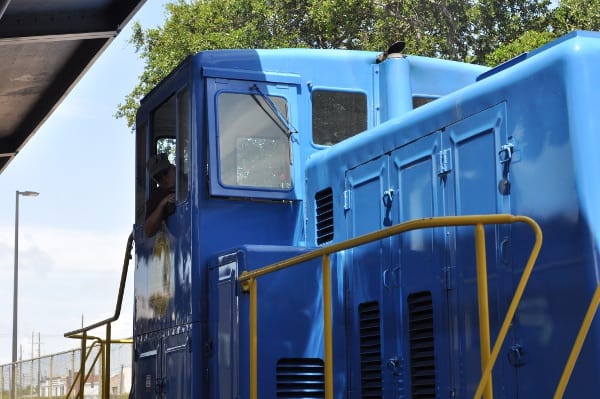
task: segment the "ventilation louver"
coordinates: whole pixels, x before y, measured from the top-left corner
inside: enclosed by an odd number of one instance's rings
[[[316,236],[318,245],[332,241],[334,237],[333,201],[333,195],[331,187],[316,193],[315,197],[316,207]]]
[[[361,388],[361,398],[381,398],[383,393],[382,388],[381,349],[380,312],[378,302],[374,301],[360,304],[358,309],[359,313],[360,343]]]
[[[433,308],[432,297],[430,292],[418,292],[408,296],[409,328],[410,360],[411,382],[412,398],[417,399],[423,399],[436,398],[436,387],[434,349]]]
[[[276,369],[277,375],[277,398],[304,398],[308,399],[317,398],[324,398],[325,394],[324,379],[324,363],[322,359],[316,358],[281,358],[277,363]]]

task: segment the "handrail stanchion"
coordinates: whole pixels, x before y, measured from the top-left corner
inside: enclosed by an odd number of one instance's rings
[[[475,229],[476,268],[477,280],[480,339],[481,364],[482,372],[484,372],[490,358],[490,350],[491,344],[489,318],[489,301],[487,277],[487,265],[485,245],[485,232],[483,224],[476,224]],[[493,399],[492,381],[491,376],[485,387],[485,399]]]
[[[324,254],[322,260],[322,273],[323,277],[322,281],[323,287],[323,306],[324,328],[324,371],[325,393],[325,399],[333,399],[333,350],[332,327],[332,308],[331,285],[331,275],[330,258],[329,254]]]
[[[79,383],[79,391],[77,394],[77,398],[84,399],[85,374],[85,362],[87,357],[86,354],[86,345],[87,331],[83,331],[81,341],[80,363],[79,378],[80,376]]]
[[[104,352],[104,346],[103,342],[99,337],[89,336],[85,339],[94,339],[95,341],[87,348],[87,352],[85,354],[85,358],[84,363],[88,364],[87,363],[90,357],[95,346],[99,346],[98,353],[95,357],[92,358],[90,368],[88,372],[81,373],[80,369],[76,374],[73,369],[74,376],[73,380],[64,398],[66,399],[70,398],[76,387],[79,391],[79,385],[78,378],[83,378],[86,382],[93,372],[99,358],[103,360]],[[51,369],[53,368],[52,363],[53,356],[51,359]],[[75,395],[76,399],[78,396],[78,392]],[[77,338],[82,339],[79,335]],[[122,342],[125,343],[132,343],[130,342]],[[52,378],[51,376],[50,380],[51,382]]]
[[[522,222],[527,224],[533,229],[535,236],[535,241],[528,260],[516,289],[513,297],[493,347],[489,361],[483,373],[475,394],[473,398],[478,399],[483,395],[483,391],[487,383],[491,381],[491,372],[511,324],[524,291],[541,248],[542,242],[542,231],[538,224],[531,218],[523,216],[512,216],[512,223],[517,222]]]
[[[111,354],[111,323],[109,322],[106,326],[106,333],[104,346],[103,369],[104,371],[102,377],[102,397],[105,399],[109,399],[110,389],[110,376]]]
[[[600,283],[596,288],[596,289],[581,326],[562,374],[553,398],[558,399],[562,398],[565,390],[578,357],[596,312],[600,303]]]
[[[258,341],[257,336],[258,332],[257,309],[257,280],[254,277],[247,282],[250,295],[250,371],[250,399],[258,399]]]

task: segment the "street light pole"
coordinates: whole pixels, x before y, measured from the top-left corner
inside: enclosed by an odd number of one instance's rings
[[[18,234],[19,212],[19,195],[36,197],[40,194],[38,192],[30,191],[16,191],[15,198],[15,234],[14,257],[14,275],[13,298],[13,318],[12,341],[12,374],[11,397],[12,399],[16,399],[16,373],[17,351],[17,325],[18,317],[17,319],[18,311]]]

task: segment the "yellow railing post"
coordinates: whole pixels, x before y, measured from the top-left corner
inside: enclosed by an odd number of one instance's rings
[[[106,326],[106,332],[104,348],[104,355],[102,358],[102,369],[103,371],[101,379],[102,383],[101,387],[102,391],[102,398],[109,399],[110,391],[110,378],[111,356],[111,335],[112,333],[110,321]]]
[[[85,375],[85,362],[87,357],[86,352],[86,344],[87,332],[84,331],[82,335],[81,342],[80,363],[79,378],[79,389],[77,395],[78,399],[84,399]]]
[[[502,345],[507,334],[526,286],[538,255],[540,251],[542,243],[542,233],[538,224],[530,218],[522,216],[512,216],[513,220],[512,223],[517,222],[522,222],[527,224],[533,229],[535,236],[535,241],[528,260],[514,294],[497,337],[491,353],[490,358],[482,374],[482,377],[473,398],[478,399],[483,395],[483,391],[486,386],[491,380],[491,372],[499,354]]]
[[[600,303],[600,283],[596,288],[596,289],[585,316],[566,364],[562,375],[553,398],[558,399],[562,398],[563,395],[580,352],[587,334],[591,326],[594,317]]]
[[[478,295],[478,302],[479,318],[481,363],[482,373],[484,372],[490,358],[490,350],[491,344],[489,320],[489,301],[487,277],[487,266],[485,244],[485,232],[483,224],[476,224],[475,229],[476,268]],[[485,399],[493,399],[492,381],[491,376],[485,388]]]
[[[258,340],[257,336],[258,332],[257,309],[257,282],[255,278],[248,281],[248,287],[250,295],[250,399],[258,399]]]
[[[323,287],[323,306],[324,328],[324,365],[325,395],[325,399],[333,399],[333,350],[332,327],[332,310],[331,287],[331,279],[330,256],[326,254],[327,255],[323,255],[322,263]]]

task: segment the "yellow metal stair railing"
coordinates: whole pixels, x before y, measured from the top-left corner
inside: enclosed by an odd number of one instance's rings
[[[64,336],[68,338],[81,339],[81,352],[80,375],[84,375],[87,355],[84,356],[86,349],[88,339],[100,340],[102,349],[102,373],[101,390],[103,399],[109,399],[110,391],[110,349],[111,343],[129,343],[131,340],[113,340],[111,337],[111,327],[113,322],[117,321],[120,315],[121,308],[131,254],[134,242],[133,237],[133,232],[128,237],[126,248],[120,282],[115,312],[113,316],[104,320],[76,330],[65,333]],[[104,340],[87,335],[90,331],[103,326],[105,327],[105,336]],[[83,399],[84,395],[85,378],[79,378],[79,388],[76,398]]]
[[[409,231],[427,228],[461,226],[475,226],[475,240],[480,330],[482,373],[482,378],[475,397],[478,398],[485,393],[486,399],[492,399],[492,387],[491,372],[515,312],[540,250],[542,242],[542,233],[538,224],[531,218],[506,214],[452,216],[413,220],[345,241],[317,249],[307,253],[248,272],[243,272],[239,278],[243,290],[249,293],[250,301],[249,329],[250,339],[250,399],[258,399],[258,371],[257,278],[290,267],[321,257],[323,272],[324,344],[324,363],[325,399],[333,399],[333,359],[331,286],[330,265],[330,255],[334,253]],[[535,233],[535,241],[527,263],[493,349],[490,354],[490,342],[486,260],[485,253],[485,234],[483,226],[493,224],[508,224],[517,222],[529,225]]]
[[[531,226],[535,234],[535,242],[527,263],[522,274],[508,309],[507,313],[499,331],[498,336],[490,354],[489,351],[489,334],[487,338],[487,352],[482,344],[481,356],[482,360],[482,377],[473,398],[477,399],[483,396],[487,399],[492,399],[492,386],[491,373],[507,334],[528,281],[541,247],[542,241],[542,233],[538,224],[529,218],[525,218],[529,221],[522,220]],[[479,280],[483,278],[480,273],[479,258],[478,260],[478,283],[479,303],[480,309],[482,305],[481,284]],[[485,245],[485,240],[480,233],[475,241],[482,240],[484,241],[477,244],[478,246]],[[484,306],[487,307],[487,298],[486,296]],[[480,325],[482,314],[480,310]],[[487,290],[487,283],[484,288]]]
[[[589,306],[587,310],[573,346],[562,374],[553,398],[558,399],[562,398],[580,352],[595,315],[600,304],[600,284],[597,286]]]
[[[97,353],[93,359],[91,364],[87,373],[85,373],[85,370],[80,368],[75,375],[72,382],[70,387],[67,392],[65,398],[66,399],[70,398],[77,385],[80,380],[84,374],[83,380],[84,384],[88,380],[96,365],[98,360],[103,354],[104,346],[102,340],[93,336],[94,341],[81,356],[84,357],[83,364],[87,363],[95,347],[98,346],[99,348]],[[79,393],[79,390],[75,391]]]
[[[105,351],[107,346],[105,341],[98,337],[88,336],[86,340],[93,340],[93,343],[88,347],[84,357],[82,356],[81,364],[86,365],[95,347],[98,346],[99,348],[90,365],[87,372],[85,372],[85,368],[80,368],[74,376],[72,383],[65,396],[65,399],[71,398],[71,393],[76,392],[75,398],[81,397],[79,392],[83,392],[82,388],[89,379],[99,359],[101,360],[101,366],[102,372],[100,384],[103,388],[107,377],[109,380],[111,375],[105,375],[104,371],[106,367],[104,363],[105,355]],[[111,341],[111,344],[133,344],[133,339],[118,339]],[[72,336],[71,338],[83,339],[83,336]],[[82,373],[85,373],[83,380],[81,378]],[[77,386],[78,390],[74,390]]]

